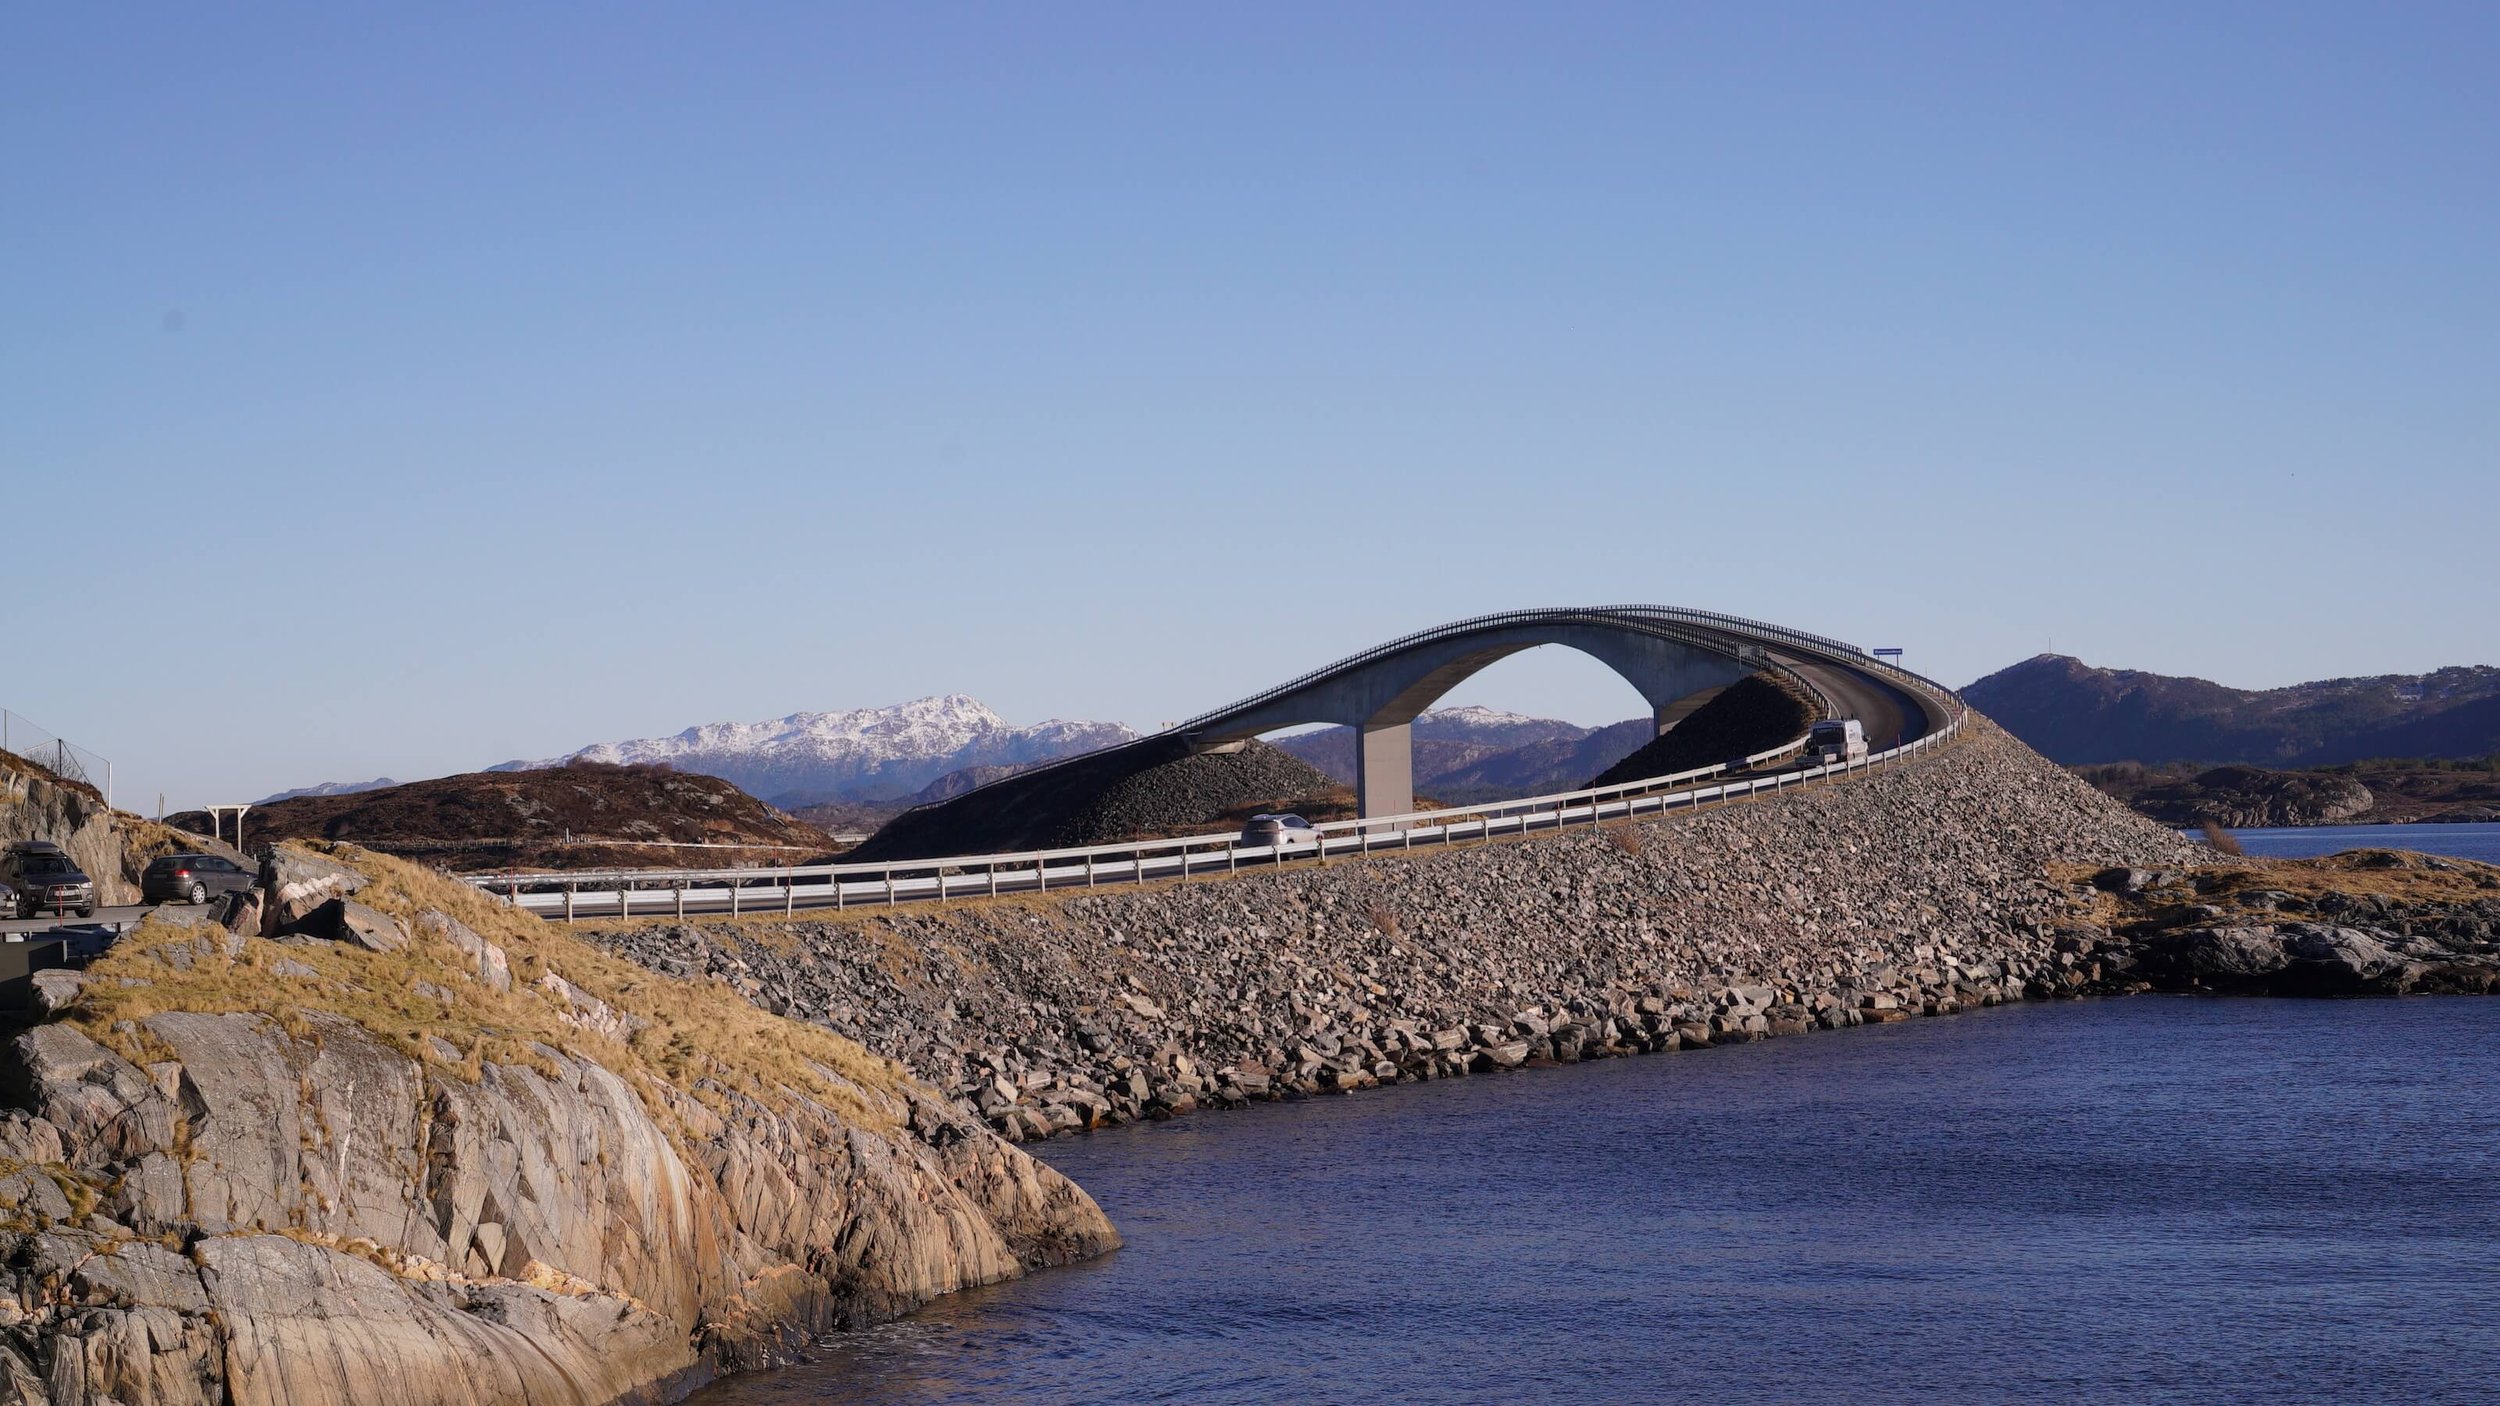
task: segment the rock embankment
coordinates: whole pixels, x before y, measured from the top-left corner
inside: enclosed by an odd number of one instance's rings
[[[2116,863],[2184,869],[2205,852],[2111,802],[1982,721],[1966,739],[1894,772],[1660,821],[1152,888],[804,920],[632,925],[591,934],[600,944],[670,976],[721,979],[774,1011],[823,1025],[892,1055],[1017,1138],[1257,1098],[1469,1074],[1541,1061],[1692,1048],[2080,990],[2087,975],[2057,943],[2077,899],[2053,870]]]
[[[351,851],[337,859],[282,847],[245,901],[151,921],[86,973],[46,973],[54,1019],[19,1036],[9,1051],[0,1131],[0,1403],[174,1406],[178,1403],[600,1403],[674,1400],[717,1372],[783,1360],[813,1332],[892,1316],[934,1295],[1107,1250],[1117,1236],[1084,1193],[888,1062],[830,1033],[775,1019],[714,986],[664,982],[412,865]]]

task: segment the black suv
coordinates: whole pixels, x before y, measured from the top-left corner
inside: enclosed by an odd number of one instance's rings
[[[144,869],[141,882],[142,902],[182,901],[197,904],[207,902],[211,897],[244,890],[254,886],[255,873],[219,855],[199,853],[180,853],[156,858]]]
[[[46,910],[83,917],[93,916],[96,906],[95,888],[90,878],[55,844],[43,841],[24,841],[10,844],[0,856],[0,885],[16,890],[16,916],[29,919]]]

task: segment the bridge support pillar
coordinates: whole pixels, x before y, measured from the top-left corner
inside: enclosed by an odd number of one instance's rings
[[[1356,788],[1359,814],[1367,818],[1412,812],[1413,806],[1411,723],[1402,722],[1383,726],[1365,725],[1358,727]]]

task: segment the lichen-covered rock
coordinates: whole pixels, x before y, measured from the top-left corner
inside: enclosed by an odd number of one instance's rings
[[[399,944],[275,946],[210,929],[145,928],[56,1019],[16,1038],[0,1071],[17,1104],[0,1122],[0,1396],[97,1406],[602,1403],[674,1399],[717,1372],[778,1361],[816,1332],[891,1317],[935,1295],[1104,1251],[1118,1236],[1083,1192],[892,1068],[817,1034],[780,1043],[857,1061],[849,1075],[823,1064],[757,1079],[669,1080],[630,1042],[694,1038],[626,1008],[635,986],[569,981],[546,963],[606,961],[551,935],[529,951],[533,985],[512,981],[513,955],[472,924],[510,921],[443,882],[396,870],[394,882],[480,905],[467,923],[440,908],[399,926]],[[297,923],[351,887],[312,856],[281,853],[270,878],[294,890]],[[428,987],[460,1045],[402,1023],[390,991]],[[727,996],[680,992],[693,1016],[727,1001],[744,1021],[763,1019]],[[699,1044],[716,1076],[741,1047]],[[524,1041],[487,1030],[541,1029]],[[268,998],[281,977],[297,999]]]

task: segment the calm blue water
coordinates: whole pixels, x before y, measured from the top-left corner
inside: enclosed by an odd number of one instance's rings
[[[2426,825],[2379,825],[2235,830],[2248,854],[2271,857],[2304,858],[2360,848],[2396,848],[2500,864],[2500,824],[2434,824]]]
[[[2500,1000],[2304,1002],[2147,997],[2008,1009],[1722,1050],[1527,1072],[1179,1120],[1046,1145],[1044,1155],[1093,1190],[1130,1239],[1113,1257],[961,1296],[847,1342],[817,1364],[712,1388],[706,1406],[813,1403],[1807,1401],[2004,1402],[2493,1401],[2500,1373]]]

